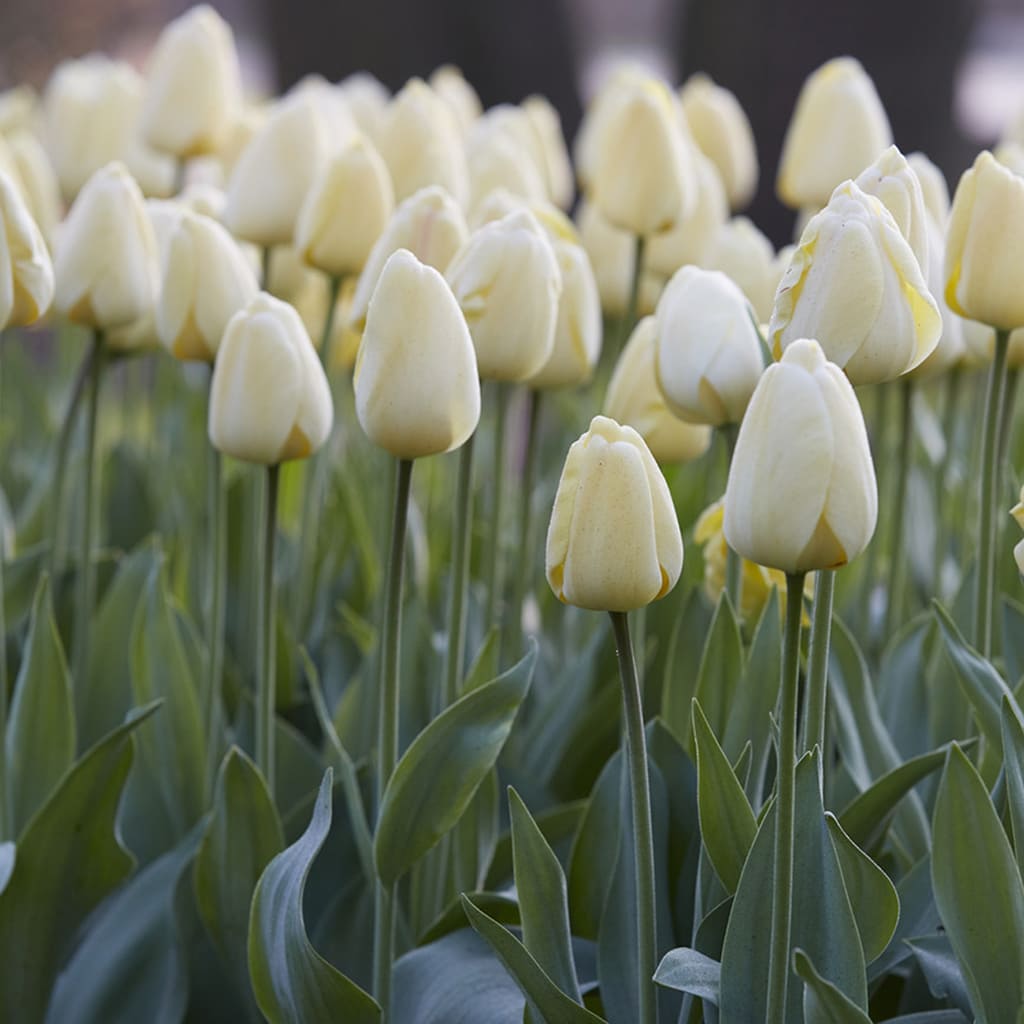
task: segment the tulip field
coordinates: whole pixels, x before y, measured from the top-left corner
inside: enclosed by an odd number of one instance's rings
[[[99,54],[59,64],[39,96],[25,86],[0,96],[0,1024],[882,1024],[1024,1024],[1024,431],[1015,400],[1024,354],[1024,117],[953,182],[922,153],[903,155],[869,76],[853,57],[834,59],[808,77],[792,115],[779,168],[758,167],[750,124],[732,92],[698,74],[678,88],[631,66],[611,74],[570,141],[543,96],[483,110],[471,84],[450,65],[392,95],[367,73],[333,83],[311,76],[278,98],[244,95],[231,27],[202,5],[165,27],[142,71]],[[778,250],[743,213],[762,174],[798,217],[793,243]]]

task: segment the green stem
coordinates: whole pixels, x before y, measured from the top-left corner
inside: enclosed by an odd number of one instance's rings
[[[399,668],[401,617],[401,602],[407,517],[413,460],[397,460],[395,498],[387,573],[384,620],[383,624],[379,700],[377,796],[378,812],[388,783],[398,759],[399,705]],[[383,1009],[386,1020],[390,998],[391,976],[395,937],[395,884],[385,886],[378,882],[375,892],[375,917],[373,965],[374,995]]]
[[[93,335],[93,349],[88,382],[85,482],[83,505],[83,523],[78,571],[78,589],[72,665],[73,671],[72,678],[76,687],[83,686],[88,662],[90,628],[95,596],[96,582],[92,555],[94,508],[96,488],[96,445],[100,387],[103,365],[103,333],[97,329]]]
[[[913,383],[912,378],[904,377],[900,383],[900,431],[898,460],[891,495],[892,501],[889,532],[890,562],[890,577],[886,616],[886,627],[883,642],[891,637],[900,624],[899,614],[902,606],[906,561],[903,550],[905,507],[911,463],[913,435],[912,427]]]
[[[834,570],[818,570],[816,577],[810,641],[809,667],[806,692],[803,751],[811,751],[816,745],[822,753],[822,767],[824,763],[828,668],[835,576]]]
[[[646,246],[646,237],[637,234],[634,238],[634,247],[632,273],[627,307],[623,319],[619,341],[618,352],[624,347],[638,319],[639,300]]]
[[[278,490],[280,465],[266,466],[266,482],[262,523],[264,533],[262,553],[262,578],[259,596],[259,627],[257,635],[257,652],[259,668],[259,691],[257,701],[257,763],[263,773],[271,794],[275,794],[275,759],[276,659],[274,569]]]
[[[783,1022],[786,1018],[787,992],[790,967],[795,811],[795,763],[800,636],[804,579],[805,573],[787,574],[787,598],[785,640],[780,706],[776,812],[774,846],[774,878],[766,1022]]]
[[[7,666],[6,624],[5,609],[4,566],[6,555],[6,549],[3,531],[4,524],[0,521],[0,772],[4,776],[0,781],[0,843],[7,838],[6,749],[6,733],[9,695],[8,690],[9,682]],[[0,416],[3,411],[2,386],[2,376],[3,358],[0,354]],[[0,342],[4,341],[4,334],[0,331]]]
[[[272,246],[268,245],[261,248],[261,263],[260,286],[261,290],[269,292],[270,277],[271,269]]]
[[[1015,402],[1019,384],[1020,370],[1016,368],[1008,368],[1007,373],[1000,413],[1000,420],[998,450],[998,465],[1003,468],[1007,462],[1007,455],[1013,432],[1013,415]]]
[[[934,572],[932,590],[942,599],[942,567],[945,559],[948,540],[947,524],[952,519],[944,511],[949,468],[953,461],[953,452],[961,394],[962,370],[954,368],[948,373],[945,383],[943,410],[945,453],[936,468],[935,491],[934,501],[936,525],[935,548],[933,560]]]
[[[1009,331],[997,329],[994,356],[987,385],[980,491],[980,513],[974,641],[976,647],[986,659],[991,655],[993,593],[994,581],[995,514],[999,491],[999,472],[997,444],[999,421],[1005,385]]]
[[[319,349],[320,359],[325,371],[329,374],[330,370],[331,348],[337,300],[342,283],[342,277],[331,275],[329,281],[327,308]]]
[[[726,590],[737,616],[741,617],[742,581],[742,558],[731,546],[727,546],[726,569]],[[738,425],[730,423],[725,425],[722,429],[726,441],[728,457],[728,462],[731,466],[738,434]]]
[[[485,629],[496,625],[500,629],[503,606],[500,591],[502,584],[502,531],[505,467],[504,453],[505,445],[505,431],[509,398],[509,385],[498,380],[494,385],[495,407],[496,414],[493,438],[493,481],[489,546],[490,560],[488,566],[485,614]]]
[[[653,982],[657,949],[654,852],[648,767],[641,693],[630,639],[627,615],[623,612],[611,612],[622,690],[631,798],[637,898],[638,974],[639,1002],[637,1024],[656,1024],[656,990]]]
[[[473,503],[472,474],[474,435],[470,435],[459,451],[459,456],[452,538],[452,563],[448,612],[448,641],[445,658],[444,686],[439,710],[443,710],[455,701],[459,694],[463,667],[467,617],[466,613],[472,528],[472,511]]]
[[[223,492],[223,464],[220,452],[210,444],[207,456],[208,539],[207,546],[207,599],[208,631],[207,642],[208,672],[204,697],[207,734],[207,757],[206,774],[207,794],[212,793],[220,757],[221,709],[221,696],[225,639],[226,553],[227,512]]]

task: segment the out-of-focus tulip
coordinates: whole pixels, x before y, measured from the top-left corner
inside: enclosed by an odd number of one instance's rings
[[[216,151],[229,131],[241,100],[240,72],[231,28],[212,7],[203,4],[192,8],[164,28],[156,42],[148,69],[145,99],[141,113],[141,130],[148,143],[179,158]]]
[[[496,108],[478,121],[469,134],[466,145],[466,157],[469,176],[469,207],[471,215],[494,189],[503,189],[531,203],[547,199],[547,189],[543,168],[536,162],[536,155],[530,144],[537,142],[526,115],[517,107]]]
[[[226,204],[226,195],[222,189],[212,184],[204,182],[190,182],[176,198],[180,204],[195,213],[209,217],[221,223]]]
[[[56,284],[55,307],[71,321],[103,330],[126,325],[152,311],[158,285],[158,271],[156,242],[139,187],[122,165],[114,163],[96,172],[79,193],[58,236],[54,264]]]
[[[373,246],[385,230],[394,208],[394,197],[388,169],[370,142],[360,135],[334,155],[318,174],[300,210],[296,230],[295,245],[307,263],[335,278],[361,271]]]
[[[736,284],[720,272],[688,266],[679,270],[669,283],[659,301],[656,314],[657,343],[656,370],[657,382],[670,409],[687,422],[715,426],[740,422],[763,370],[763,359],[752,308]]]
[[[1005,330],[1024,326],[1024,180],[1002,165],[987,151],[981,153],[961,178],[955,193],[947,235],[945,275],[947,303],[959,315]]]
[[[211,443],[224,454],[247,461],[270,465],[311,455],[328,439],[332,423],[333,409],[329,385],[314,348],[297,312],[289,305],[261,292],[230,320],[219,347],[212,377],[208,428]]]
[[[886,114],[873,83],[859,62],[851,57],[840,57],[829,61],[810,75],[803,85],[784,139],[776,187],[781,201],[794,208],[806,205],[824,206],[835,188],[846,179],[853,179],[892,143],[892,134]]]
[[[874,532],[877,516],[877,486],[863,416],[852,386],[839,367],[828,361],[816,340],[799,339],[786,348],[781,361],[766,368],[742,422],[730,470],[725,498],[724,534],[729,546],[746,559],[790,573],[839,568],[863,551]]]
[[[444,64],[435,69],[429,78],[428,83],[431,89],[447,106],[460,130],[461,135],[465,136],[483,112],[483,107],[475,90],[457,66],[450,64]]]
[[[760,322],[766,322],[770,315],[778,279],[775,249],[767,238],[748,218],[736,216],[720,227],[707,247],[702,264],[705,268],[721,271],[734,281],[750,302]]]
[[[9,135],[7,140],[10,157],[16,170],[24,199],[48,246],[52,248],[62,213],[61,194],[54,170],[41,144],[33,134],[22,130]]]
[[[54,274],[51,260],[41,233],[13,182],[7,175],[0,173],[0,292],[0,330],[10,327],[31,324],[43,316],[49,307],[54,295]]]
[[[806,336],[818,339],[831,361],[843,368],[854,385],[876,383],[896,377],[914,368],[933,351],[941,333],[941,316],[914,255],[891,214],[877,197],[866,195],[852,180],[837,188],[825,209],[809,221],[777,292],[769,328],[769,342],[777,359],[788,345]]]
[[[603,416],[595,416],[588,429],[569,449],[557,490],[547,536],[546,553],[546,576],[552,589],[561,602],[593,610],[624,612],[640,608],[666,595],[677,582],[683,563],[683,543],[671,497],[661,470],[641,436],[634,429]]]
[[[571,164],[560,119],[557,110],[545,96],[533,95],[524,100],[521,106],[536,137],[539,162],[544,173],[548,198],[559,208],[565,210],[571,206],[575,191]]]
[[[34,89],[27,85],[20,85],[0,93],[0,135],[6,136],[16,132],[24,131],[31,132],[38,113],[39,99]]]
[[[668,407],[657,381],[657,323],[655,317],[649,316],[639,321],[619,357],[608,386],[603,412],[608,417],[633,428],[641,435],[656,460],[662,464],[690,461],[702,455],[710,445],[712,432],[710,427],[686,422],[674,415]]]
[[[328,153],[333,153],[336,149],[344,147],[351,139],[360,134],[358,124],[352,114],[348,103],[342,90],[319,74],[313,73],[305,76],[286,93],[284,99],[288,101],[304,97],[310,99],[318,111],[326,129],[328,141]]]
[[[497,188],[490,192],[475,210],[469,226],[474,230],[518,210],[527,209],[533,214],[553,242],[560,241],[582,244],[581,239],[576,227],[566,214],[546,200],[528,201],[504,188]]]
[[[730,91],[718,85],[707,75],[700,73],[691,76],[680,91],[680,98],[689,127],[697,146],[714,164],[724,185],[731,208],[738,209],[748,204],[757,187],[758,171],[756,148],[750,122],[734,94]]]
[[[924,154],[919,151],[907,155],[907,161],[919,179],[926,209],[940,226],[946,225],[950,209],[950,198],[948,185],[942,171]],[[933,250],[937,262],[941,264],[940,250]]]
[[[968,360],[972,366],[980,366],[990,364],[993,359],[995,343],[995,329],[977,321],[961,319],[952,314],[960,323]],[[1006,363],[1008,369],[1024,369],[1024,327],[1010,332]]]
[[[1004,141],[994,148],[993,155],[999,162],[1019,176],[1024,177],[1024,144],[1016,142]]]
[[[390,96],[388,90],[377,78],[367,71],[359,71],[351,74],[339,83],[337,87],[344,98],[353,117],[360,131],[369,138],[375,138],[388,104]]]
[[[354,385],[357,416],[369,439],[401,460],[448,452],[462,445],[476,429],[480,413],[480,388],[473,344],[458,304],[443,276],[404,249],[389,256],[372,297],[355,369]]]
[[[1014,518],[1021,529],[1024,530],[1024,487],[1022,487],[1019,501],[1011,510],[1011,514]],[[1020,574],[1024,575],[1024,538],[1014,546],[1014,554]]]
[[[525,209],[479,228],[469,239],[446,270],[446,277],[467,321],[474,345],[481,378],[520,382],[535,375],[551,357],[562,285],[558,264],[551,243],[534,216]]]

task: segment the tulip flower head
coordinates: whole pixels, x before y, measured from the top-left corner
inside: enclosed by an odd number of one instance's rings
[[[43,237],[14,184],[8,176],[0,172],[0,330],[10,327],[31,324],[44,315],[51,303],[54,293],[54,271]]]
[[[482,104],[474,88],[465,78],[460,68],[452,64],[443,64],[434,70],[428,80],[428,84],[438,98],[444,102],[453,116],[461,134],[465,136],[483,112]]]
[[[906,157],[907,161],[917,176],[921,186],[923,199],[926,209],[940,226],[945,226],[949,215],[951,202],[948,185],[942,171],[922,152],[913,152]],[[941,263],[941,257],[936,252],[936,262]]]
[[[548,99],[539,95],[533,95],[524,100],[521,105],[534,134],[540,165],[543,171],[549,200],[562,210],[571,207],[575,191],[572,168],[558,111]]]
[[[769,318],[779,277],[776,266],[776,254],[772,243],[748,217],[738,216],[722,224],[708,243],[701,265],[708,269],[722,271],[735,282],[751,304],[759,323]]]

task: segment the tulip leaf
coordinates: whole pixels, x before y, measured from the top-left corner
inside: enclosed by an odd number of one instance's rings
[[[935,1010],[905,1015],[887,1019],[883,1024],[970,1024],[970,1019],[958,1010]]]
[[[932,876],[937,904],[953,950],[964,969],[964,980],[979,1024],[996,1024],[1014,1019],[1024,1000],[1024,886],[1008,840],[980,776],[958,745],[951,745],[934,808]]]
[[[496,761],[531,682],[536,655],[535,643],[528,655],[506,673],[461,697],[424,728],[402,757],[384,792],[374,842],[374,855],[378,876],[384,885],[392,885],[457,823]]]
[[[554,847],[561,843],[571,841],[577,835],[590,802],[584,799],[575,801],[550,808],[537,814],[534,820],[548,844]],[[498,838],[486,878],[486,887],[490,890],[502,889],[502,883],[512,880],[513,868],[511,832],[505,832]]]
[[[372,998],[325,960],[313,947],[307,935],[303,911],[303,896],[310,867],[329,833],[332,811],[332,769],[326,770],[308,829],[296,842],[272,859],[261,875],[253,895],[248,932],[248,955],[251,980],[258,1007],[271,1024],[331,1024],[343,1020],[348,1024],[377,1024],[381,1016],[380,1007]]]
[[[720,1000],[721,963],[694,949],[686,948],[677,948],[665,954],[655,972],[654,979],[657,984],[696,996],[717,1006]]]
[[[687,596],[682,610],[675,622],[669,641],[662,684],[661,718],[687,752],[692,751],[691,738],[691,708],[692,700],[697,691],[699,666],[695,671],[692,653],[701,648],[707,636],[710,622],[708,611],[697,590],[692,590]]]
[[[972,1014],[971,1000],[966,987],[963,972],[946,934],[936,933],[905,940],[905,944],[912,953],[934,999],[953,1002],[964,1014]]]
[[[735,695],[744,671],[743,647],[739,624],[727,593],[723,590],[716,609],[702,654],[695,695],[716,735],[724,736],[733,707]],[[737,757],[747,737],[735,737],[734,747],[725,751],[732,758]]]
[[[1015,690],[1024,676],[1024,606],[1003,594],[1001,602],[1003,649],[1007,678]]]
[[[1019,721],[1013,714],[1008,702],[1004,700],[1002,706],[1002,730],[1007,799],[1012,829],[1013,842],[1018,868],[1024,876],[1024,729]]]
[[[477,891],[464,894],[472,899],[475,905],[501,924],[519,927],[521,923],[520,908],[518,901],[512,896],[486,891]],[[454,932],[467,927],[468,923],[462,904],[461,893],[444,909],[438,917],[418,939],[417,945],[424,946],[435,942]]]
[[[850,1000],[833,984],[822,977],[817,971],[808,956],[800,949],[795,949],[793,956],[793,969],[804,983],[803,1014],[804,1024],[871,1024],[871,1019],[859,1006]]]
[[[17,678],[6,734],[6,777],[5,782],[9,799],[10,824],[14,835],[18,835],[36,810],[43,804],[74,760],[76,743],[74,711],[68,669],[54,618],[48,579],[44,574],[37,588],[25,651]]]

